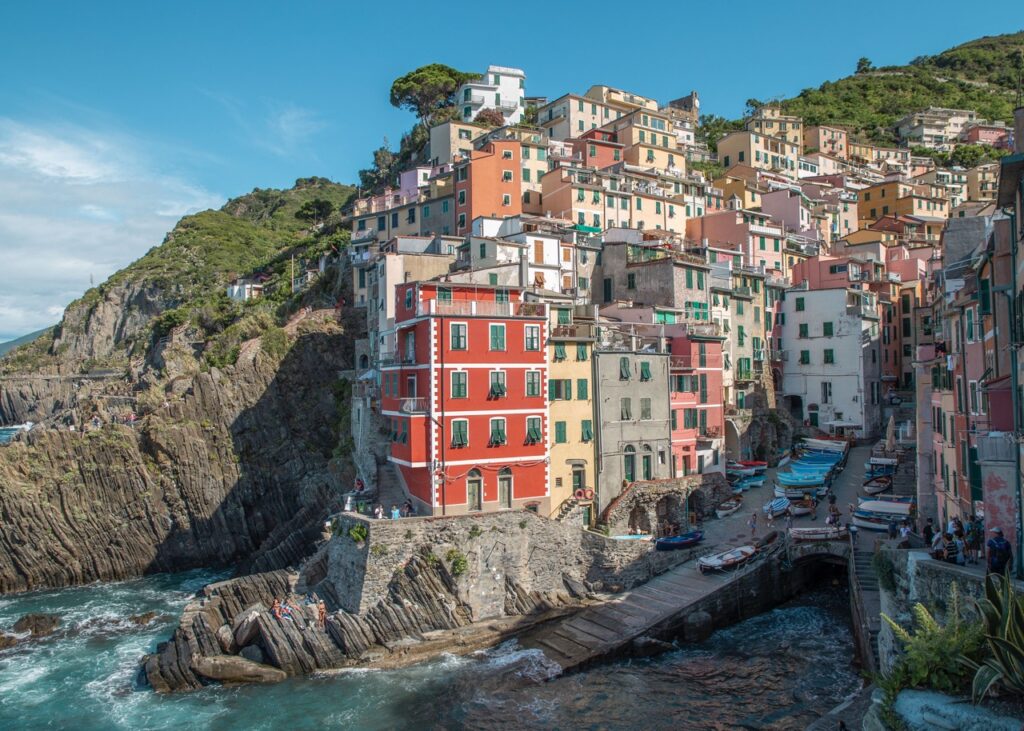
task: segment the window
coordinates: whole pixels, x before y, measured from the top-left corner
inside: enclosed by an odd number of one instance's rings
[[[468,390],[468,372],[464,371],[453,371],[451,374],[451,398],[467,398]]]
[[[587,361],[588,359],[588,354],[586,345],[582,343],[577,344],[577,349],[576,360],[580,362]]]
[[[823,335],[826,337],[833,337],[833,324],[831,321],[823,322]]]
[[[626,381],[630,380],[631,372],[629,361],[628,357],[620,357],[619,369],[620,373],[620,380]]]
[[[700,374],[699,379],[699,403],[704,404],[708,403],[707,378],[706,374]]]
[[[501,304],[505,304],[509,303],[509,291],[506,289],[498,289],[495,293],[495,302]]]
[[[972,414],[976,414],[979,412],[978,405],[978,385],[976,381],[969,381],[969,400],[970,410]]]
[[[634,273],[627,273],[627,289],[633,290],[636,289],[636,282]]]
[[[531,444],[535,444],[540,442],[542,438],[541,421],[541,417],[528,417],[526,420],[526,425],[527,443]]]
[[[631,404],[631,399],[628,397],[620,398],[620,420],[625,421],[632,419]]]
[[[490,445],[494,446],[499,445],[503,445],[507,443],[506,430],[506,420],[503,418],[490,419]]]
[[[466,191],[461,189],[458,193],[457,201],[459,205],[465,205],[466,201]]]
[[[652,379],[649,362],[645,361],[640,363],[640,381],[651,381]]]
[[[452,323],[450,326],[450,346],[451,350],[467,350],[467,324],[463,323]]]
[[[805,297],[797,297],[795,301],[795,311],[804,311],[805,307]]]
[[[652,416],[651,405],[651,398],[640,398],[640,420],[651,420]]]
[[[834,353],[833,349],[824,349],[824,364],[834,364]]]
[[[555,444],[562,444],[567,443],[567,436],[566,421],[555,421]]]
[[[554,353],[553,360],[556,362],[560,362],[565,361],[567,357],[564,343],[559,342],[554,344]]]
[[[506,386],[506,373],[503,371],[490,371],[490,384],[489,397],[496,398],[504,397],[507,395]]]
[[[486,243],[480,243],[478,247],[479,258],[487,258],[487,248]]]
[[[810,351],[806,350],[801,350],[800,353],[799,363],[805,365],[810,364]]]
[[[494,273],[488,274],[488,281],[490,285],[497,285],[498,281],[498,275]]]
[[[528,325],[525,328],[525,336],[524,340],[525,344],[525,350],[530,351],[538,351],[540,348],[540,326]]]
[[[522,177],[522,181],[527,183],[531,182],[531,172],[529,168],[523,168],[521,172]]]
[[[509,194],[503,194],[502,199],[502,205],[505,206],[510,206],[511,204],[511,195]]]
[[[503,351],[506,349],[505,340],[505,326],[502,324],[491,324],[489,328],[490,336],[490,345],[489,349],[492,351]]]
[[[806,323],[802,323],[798,325],[799,329],[798,338],[806,338],[810,335],[808,333],[809,329],[809,325]]]
[[[452,437],[451,444],[455,448],[468,446],[468,420],[462,419],[456,419],[451,422]]]
[[[577,380],[577,399],[584,401],[588,399],[588,383],[587,379],[582,378]]]
[[[678,410],[670,410],[670,417],[671,429],[674,430],[678,429]]]
[[[624,449],[624,477],[627,482],[631,482],[635,481],[636,473],[636,463],[635,448],[631,445],[627,445]]]
[[[539,397],[541,394],[541,375],[540,371],[532,370],[526,372],[526,397]]]
[[[589,442],[593,440],[593,429],[591,420],[583,420],[581,423],[581,442]]]

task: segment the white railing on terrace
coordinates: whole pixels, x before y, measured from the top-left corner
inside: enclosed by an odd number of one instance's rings
[[[529,302],[523,303],[478,301],[458,301],[444,302],[435,300],[420,301],[417,306],[417,315],[421,316],[430,315],[502,317],[525,317],[548,318],[546,303]]]

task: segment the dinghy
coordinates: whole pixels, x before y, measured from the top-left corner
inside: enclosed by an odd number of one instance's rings
[[[809,541],[832,540],[846,539],[848,535],[848,529],[844,526],[824,526],[822,527],[792,528],[788,531],[790,536],[794,541]]]
[[[799,516],[808,515],[815,511],[815,503],[813,499],[805,497],[799,500],[791,501],[790,507],[790,511],[793,516]]]
[[[917,500],[912,496],[879,495],[875,495],[868,497],[858,496],[858,504],[868,502],[879,501],[914,504]]]
[[[847,451],[848,443],[844,441],[825,439],[817,439],[804,437],[802,441],[807,447],[815,449],[843,452]]]
[[[764,486],[763,485],[766,479],[765,475],[761,474],[750,477],[744,478],[740,482],[744,490],[751,488]]]
[[[793,499],[802,499],[813,494],[817,494],[820,486],[791,487],[775,485],[774,492],[775,497],[783,497]]]
[[[892,486],[892,476],[879,476],[867,480],[863,483],[863,487],[866,493],[872,495],[889,490]]]
[[[655,549],[659,551],[665,551],[678,550],[694,546],[701,542],[705,534],[701,531],[691,531],[680,535],[660,538],[655,541]]]
[[[767,462],[755,460],[746,460],[744,461],[739,461],[738,464],[744,467],[754,469],[756,474],[763,474],[766,470],[768,466]]]
[[[723,552],[703,557],[698,560],[698,568],[702,574],[712,571],[725,571],[738,567],[752,558],[757,551],[753,546],[745,545]]]
[[[727,499],[718,506],[715,511],[718,518],[723,518],[736,512],[742,505],[742,499],[739,495],[734,497]]]
[[[749,467],[737,462],[729,461],[726,466],[726,473],[731,474],[745,476],[752,476],[756,473],[754,467]]]
[[[818,473],[789,473],[783,472],[776,475],[778,482],[786,486],[800,487],[804,486],[809,487],[823,484],[828,479],[826,475]]]
[[[776,517],[785,513],[789,509],[791,502],[788,498],[782,497],[780,498],[776,498],[764,505],[762,509],[764,513],[773,517]]]

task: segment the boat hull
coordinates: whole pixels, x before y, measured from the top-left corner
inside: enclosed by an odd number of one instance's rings
[[[793,528],[789,530],[790,537],[796,541],[807,541],[838,540],[847,538],[849,532],[845,526],[831,526],[827,527]]]
[[[660,538],[655,541],[655,549],[659,551],[667,551],[680,550],[694,546],[700,543],[704,537],[704,533],[700,531],[693,531],[688,533],[677,536]]]
[[[728,551],[704,557],[698,560],[698,569],[703,573],[714,571],[725,571],[736,568],[750,560],[756,554],[756,549],[750,545],[739,547]]]

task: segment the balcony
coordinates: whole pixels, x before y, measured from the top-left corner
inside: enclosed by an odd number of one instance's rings
[[[452,316],[512,317],[547,318],[547,305],[543,303],[529,302],[522,303],[481,301],[456,301],[444,302],[436,300],[428,300],[417,303],[417,316],[435,315]]]
[[[749,226],[749,230],[751,233],[771,235],[780,237],[784,234],[780,227],[755,224],[751,223]]]
[[[716,426],[709,426],[700,430],[698,434],[698,440],[713,440],[721,437],[721,428]]]
[[[671,370],[692,370],[696,368],[697,362],[698,359],[691,355],[674,355],[670,357],[669,365]]]
[[[738,369],[734,371],[734,382],[750,382],[754,380],[754,371],[747,369]]]
[[[428,403],[426,397],[404,397],[399,400],[399,412],[406,414],[423,414],[428,412]]]
[[[593,339],[595,336],[595,326],[591,323],[573,323],[571,324],[560,324],[552,328],[550,335],[551,339]]]

